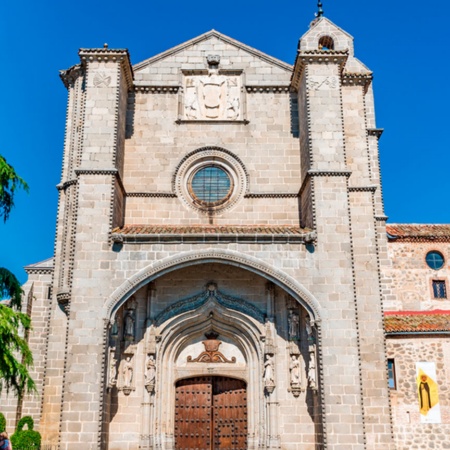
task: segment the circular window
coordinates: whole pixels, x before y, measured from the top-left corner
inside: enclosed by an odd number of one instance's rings
[[[194,199],[204,204],[211,206],[216,206],[226,201],[230,197],[232,190],[232,181],[228,173],[223,169],[214,165],[210,165],[199,168],[199,170],[195,172],[189,182],[190,192]]]
[[[192,152],[183,158],[176,169],[173,179],[173,188],[177,196],[186,207],[204,215],[220,215],[233,208],[244,196],[247,190],[248,182],[248,176],[242,162],[238,157],[227,150],[216,147],[203,147]]]
[[[443,255],[439,252],[435,251],[431,251],[427,253],[426,258],[426,262],[428,266],[432,269],[437,270],[443,267],[445,261]]]

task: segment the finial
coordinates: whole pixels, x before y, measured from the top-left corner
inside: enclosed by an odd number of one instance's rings
[[[314,15],[319,18],[323,16],[324,14],[324,12],[322,6],[323,6],[321,1],[319,0],[318,1],[318,12]]]
[[[108,44],[106,43],[105,42],[103,46],[106,50],[108,48]]]

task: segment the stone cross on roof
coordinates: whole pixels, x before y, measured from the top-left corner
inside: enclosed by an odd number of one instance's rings
[[[319,0],[318,3],[318,12],[316,13],[316,17],[320,18],[321,17],[325,14],[324,13],[322,6],[322,2]]]

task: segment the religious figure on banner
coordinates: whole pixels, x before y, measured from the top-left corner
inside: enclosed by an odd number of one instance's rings
[[[423,416],[427,416],[430,410],[439,403],[438,391],[436,382],[428,375],[422,370],[420,370],[417,380],[419,402],[420,408],[420,412]]]

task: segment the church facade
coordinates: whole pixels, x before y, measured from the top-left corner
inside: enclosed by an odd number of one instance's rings
[[[60,73],[69,95],[54,258],[28,267],[29,280],[24,287],[35,329],[29,338],[35,357],[34,375],[41,396],[1,402],[11,428],[17,416],[32,414],[46,449],[200,449],[373,450],[443,448],[450,421],[449,394],[444,386],[450,351],[445,339],[449,326],[438,323],[445,308],[449,229],[385,227],[377,147],[382,130],[376,127],[370,70],[354,56],[353,37],[322,16],[300,40],[294,67],[213,30],[132,67],[127,49],[80,49],[80,63]],[[423,275],[429,299],[425,306],[417,282]],[[421,420],[435,414],[436,395],[440,395],[440,419]],[[418,424],[435,436],[424,444]],[[420,326],[410,328],[413,315]],[[414,264],[415,276],[407,265]]]

